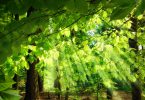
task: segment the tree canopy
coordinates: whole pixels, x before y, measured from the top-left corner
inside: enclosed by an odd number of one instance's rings
[[[13,50],[14,49],[19,48],[20,44],[24,43],[25,42],[26,43],[28,38],[34,35],[33,33],[39,28],[43,30],[43,32],[46,28],[50,27],[48,30],[51,32],[47,32],[46,37],[49,37],[50,34],[56,34],[62,30],[66,28],[69,28],[75,24],[85,24],[88,19],[89,21],[89,19],[100,11],[107,11],[111,14],[109,15],[111,20],[116,19],[121,19],[127,16],[129,16],[129,14],[134,15],[139,15],[143,13],[144,11],[144,5],[145,1],[143,0],[137,0],[139,1],[131,0],[101,0],[87,0],[89,1],[83,0],[53,0],[11,0],[1,0],[0,3],[0,8],[1,17],[0,15],[1,20],[0,21],[1,28],[0,34],[1,46],[0,44],[1,51],[0,49],[1,55],[1,63],[5,61],[6,57],[7,57],[12,54]],[[34,12],[28,18],[26,14],[31,8],[32,8],[33,8]],[[17,15],[17,13],[20,17],[19,21],[15,20],[13,16]],[[44,35],[41,31],[40,36]]]
[[[28,62],[32,63],[35,62],[36,58],[39,58],[39,62],[35,67],[39,74],[45,78],[44,85],[49,83],[49,86],[46,85],[47,88],[53,88],[53,82],[58,73],[64,79],[60,79],[62,85],[62,89],[65,91],[66,88],[72,86],[72,90],[76,87],[80,86],[86,88],[97,88],[96,84],[100,83],[109,88],[115,88],[116,80],[122,81],[128,84],[128,82],[135,82],[138,78],[144,83],[144,75],[145,71],[144,66],[145,48],[145,12],[144,14],[145,6],[145,0],[0,0],[0,69],[0,98],[6,98],[8,100],[5,94],[9,95],[13,95],[13,100],[15,100],[19,98],[17,91],[9,89],[14,82],[12,80],[15,74],[22,76],[26,74],[25,69],[29,69],[30,67]],[[136,37],[137,40],[132,47],[129,39],[133,41]],[[136,45],[137,44],[138,51],[134,50]],[[135,73],[135,69],[140,70]]]

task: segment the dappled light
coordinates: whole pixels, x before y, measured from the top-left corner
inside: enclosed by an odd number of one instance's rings
[[[145,0],[102,0],[44,0],[0,0],[0,74],[0,100],[144,100],[145,98],[145,62],[145,11]]]

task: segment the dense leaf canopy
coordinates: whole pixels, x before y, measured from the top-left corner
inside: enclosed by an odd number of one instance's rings
[[[6,90],[15,82],[11,81],[15,73],[16,74],[22,77],[25,73],[25,69],[29,69],[28,61],[33,62],[35,61],[36,57],[41,61],[37,64],[36,68],[40,75],[45,77],[44,85],[47,89],[53,87],[53,82],[58,73],[61,77],[61,81],[63,89],[65,89],[68,87],[73,87],[72,89],[81,86],[81,87],[96,88],[96,84],[99,82],[105,86],[110,88],[115,86],[116,80],[120,80],[127,83],[129,81],[133,82],[136,81],[136,78],[141,77],[141,80],[144,80],[145,74],[144,64],[145,50],[141,49],[135,54],[134,49],[129,47],[128,38],[132,39],[135,37],[135,33],[132,27],[132,23],[131,18],[137,18],[138,21],[137,26],[137,44],[141,47],[145,47],[145,17],[144,13],[145,7],[145,0],[0,0],[0,64],[0,99],[2,94],[14,95],[9,93],[14,90]],[[132,73],[135,68],[139,68],[141,74]],[[59,73],[56,72],[57,66],[60,72]],[[27,60],[26,57],[29,54],[30,56]],[[20,98],[17,95],[13,98]],[[28,52],[30,49],[32,52]],[[1,77],[5,76],[3,79]],[[5,98],[5,96],[1,98]]]
[[[67,28],[71,26],[81,20],[82,22],[79,23],[84,24],[85,24],[87,20],[97,13],[102,10],[108,10],[111,14],[110,18],[113,20],[114,19],[118,19],[123,18],[132,13],[136,14],[134,15],[139,15],[143,13],[144,11],[144,5],[145,1],[143,0],[137,0],[139,1],[131,0],[102,0],[92,0],[88,1],[84,0],[9,0],[1,0],[0,3],[0,14],[1,12],[0,19],[0,24],[1,28],[0,33],[0,38],[1,42],[0,47],[1,48],[0,52],[1,56],[1,64],[4,60],[5,62],[6,57],[12,54],[14,47],[14,49],[19,48],[20,44],[27,41],[28,37],[31,37],[36,30],[36,29],[41,28],[43,29],[43,32],[48,25],[51,29],[52,28],[49,33],[48,33],[44,35],[50,36],[48,35],[53,34],[57,33],[65,28]],[[32,13],[30,17],[26,17],[26,16],[27,11],[32,7],[36,10]],[[15,21],[13,16],[17,14],[21,17],[19,21]]]

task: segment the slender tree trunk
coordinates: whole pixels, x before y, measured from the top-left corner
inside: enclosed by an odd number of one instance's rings
[[[69,88],[67,86],[65,96],[65,100],[68,100],[69,98]]]
[[[107,87],[106,95],[107,93],[107,98],[108,100],[112,100],[112,90],[108,88]]]
[[[56,94],[58,98],[57,99],[57,100],[61,100],[61,88],[60,77],[61,79],[59,69],[57,65],[56,70],[56,72],[57,76],[55,80],[54,81],[54,88],[57,89]]]
[[[138,52],[137,37],[137,18],[132,17],[131,19],[132,23],[131,29],[135,34],[135,38],[133,39],[129,38],[129,44],[130,48],[133,48],[135,53],[137,54]],[[131,82],[132,92],[132,100],[141,100],[141,92],[142,94],[141,86],[141,82],[139,78],[136,78],[138,79],[134,82]],[[140,76],[139,68],[137,67],[135,68],[134,68],[132,73],[135,73],[139,75]],[[137,63],[137,60],[135,57],[136,61]]]
[[[39,59],[37,57],[35,61],[31,63],[32,62],[28,61],[29,66],[29,70],[27,70],[27,74],[26,89],[26,94],[24,100],[37,100],[39,97],[39,92],[38,77],[38,73],[35,68],[36,64],[39,63]],[[33,12],[36,10],[32,7],[30,7],[27,12],[27,17],[29,17],[32,13]],[[33,51],[29,50],[28,53],[31,53]],[[25,58],[28,59],[30,55],[28,54],[29,55]],[[37,31],[35,32],[32,34],[37,33]]]
[[[142,90],[141,89],[141,85],[138,80],[136,82],[132,82],[131,84],[132,88],[132,100],[141,100],[141,96]]]
[[[54,82],[54,88],[56,88],[57,89],[56,94],[58,98],[56,99],[59,100],[61,99],[61,95],[60,91],[61,93],[61,88],[60,79],[61,78],[57,77]]]
[[[99,100],[99,89],[97,85],[97,91],[96,100]]]
[[[23,100],[37,100],[39,97],[39,93],[38,78],[38,74],[36,70],[35,69],[35,65],[39,62],[38,58],[37,60],[32,63],[31,63],[28,61],[29,66],[29,70],[27,70],[27,75],[26,88],[26,92],[25,99]]]
[[[13,89],[17,90],[18,88],[18,75],[16,73],[13,78],[13,82],[14,80],[15,82],[12,86]]]
[[[39,88],[39,92],[43,92],[43,80],[41,76],[39,74],[38,76],[38,82]]]

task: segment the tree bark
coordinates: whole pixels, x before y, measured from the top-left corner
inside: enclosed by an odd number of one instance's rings
[[[141,86],[138,80],[136,82],[132,82],[131,84],[132,88],[132,100],[141,100],[141,92],[142,94]]]
[[[25,99],[23,100],[37,100],[39,97],[39,93],[38,78],[38,74],[36,70],[35,69],[35,65],[40,61],[38,59],[36,60],[32,63],[31,64],[28,60],[29,68],[29,70],[27,70],[27,75],[26,88],[26,92]]]
[[[39,97],[39,92],[38,77],[38,73],[35,68],[36,64],[39,63],[39,59],[37,57],[35,61],[31,63],[32,62],[28,61],[29,66],[29,70],[27,70],[27,74],[26,89],[26,94],[24,100],[37,100]],[[30,7],[27,12],[27,17],[31,17],[29,16],[36,10],[32,7]],[[33,51],[29,50],[28,49],[28,53],[32,53],[31,52]],[[27,57],[26,55],[26,61],[29,57],[29,54],[28,55]],[[33,32],[36,33],[38,32]],[[31,44],[34,45],[36,44]]]
[[[133,48],[135,53],[137,54],[138,52],[137,37],[137,22],[138,24],[137,18],[133,17],[131,17],[132,24],[131,27],[132,32],[135,32],[135,38],[134,39],[130,39],[130,37],[128,42],[129,42],[130,49],[131,48]],[[136,78],[138,79],[134,82],[131,82],[132,92],[132,100],[141,100],[141,96],[142,92],[141,87],[141,82],[139,78]],[[136,73],[140,76],[139,68],[137,67],[135,68],[134,68],[132,73]],[[137,60],[135,57],[136,61],[137,61]]]
[[[54,81],[54,87],[56,90],[56,94],[58,98],[56,99],[59,100],[61,99],[61,88],[60,77],[61,79],[59,69],[57,65],[56,67],[56,72],[57,76],[55,80]]]
[[[112,100],[112,90],[108,88],[107,89],[106,93],[107,95],[107,100]]]
[[[65,100],[68,100],[69,98],[69,88],[67,86],[65,96]]]
[[[56,88],[57,89],[56,94],[58,98],[56,99],[59,100],[61,99],[61,95],[60,91],[61,93],[61,88],[60,79],[61,78],[57,77],[54,82],[54,88]]]
[[[13,89],[17,90],[18,88],[18,75],[16,73],[13,78],[13,82],[14,80],[15,82],[12,86]]]
[[[39,92],[43,92],[43,80],[41,76],[39,74],[38,76],[38,82],[39,88]]]

